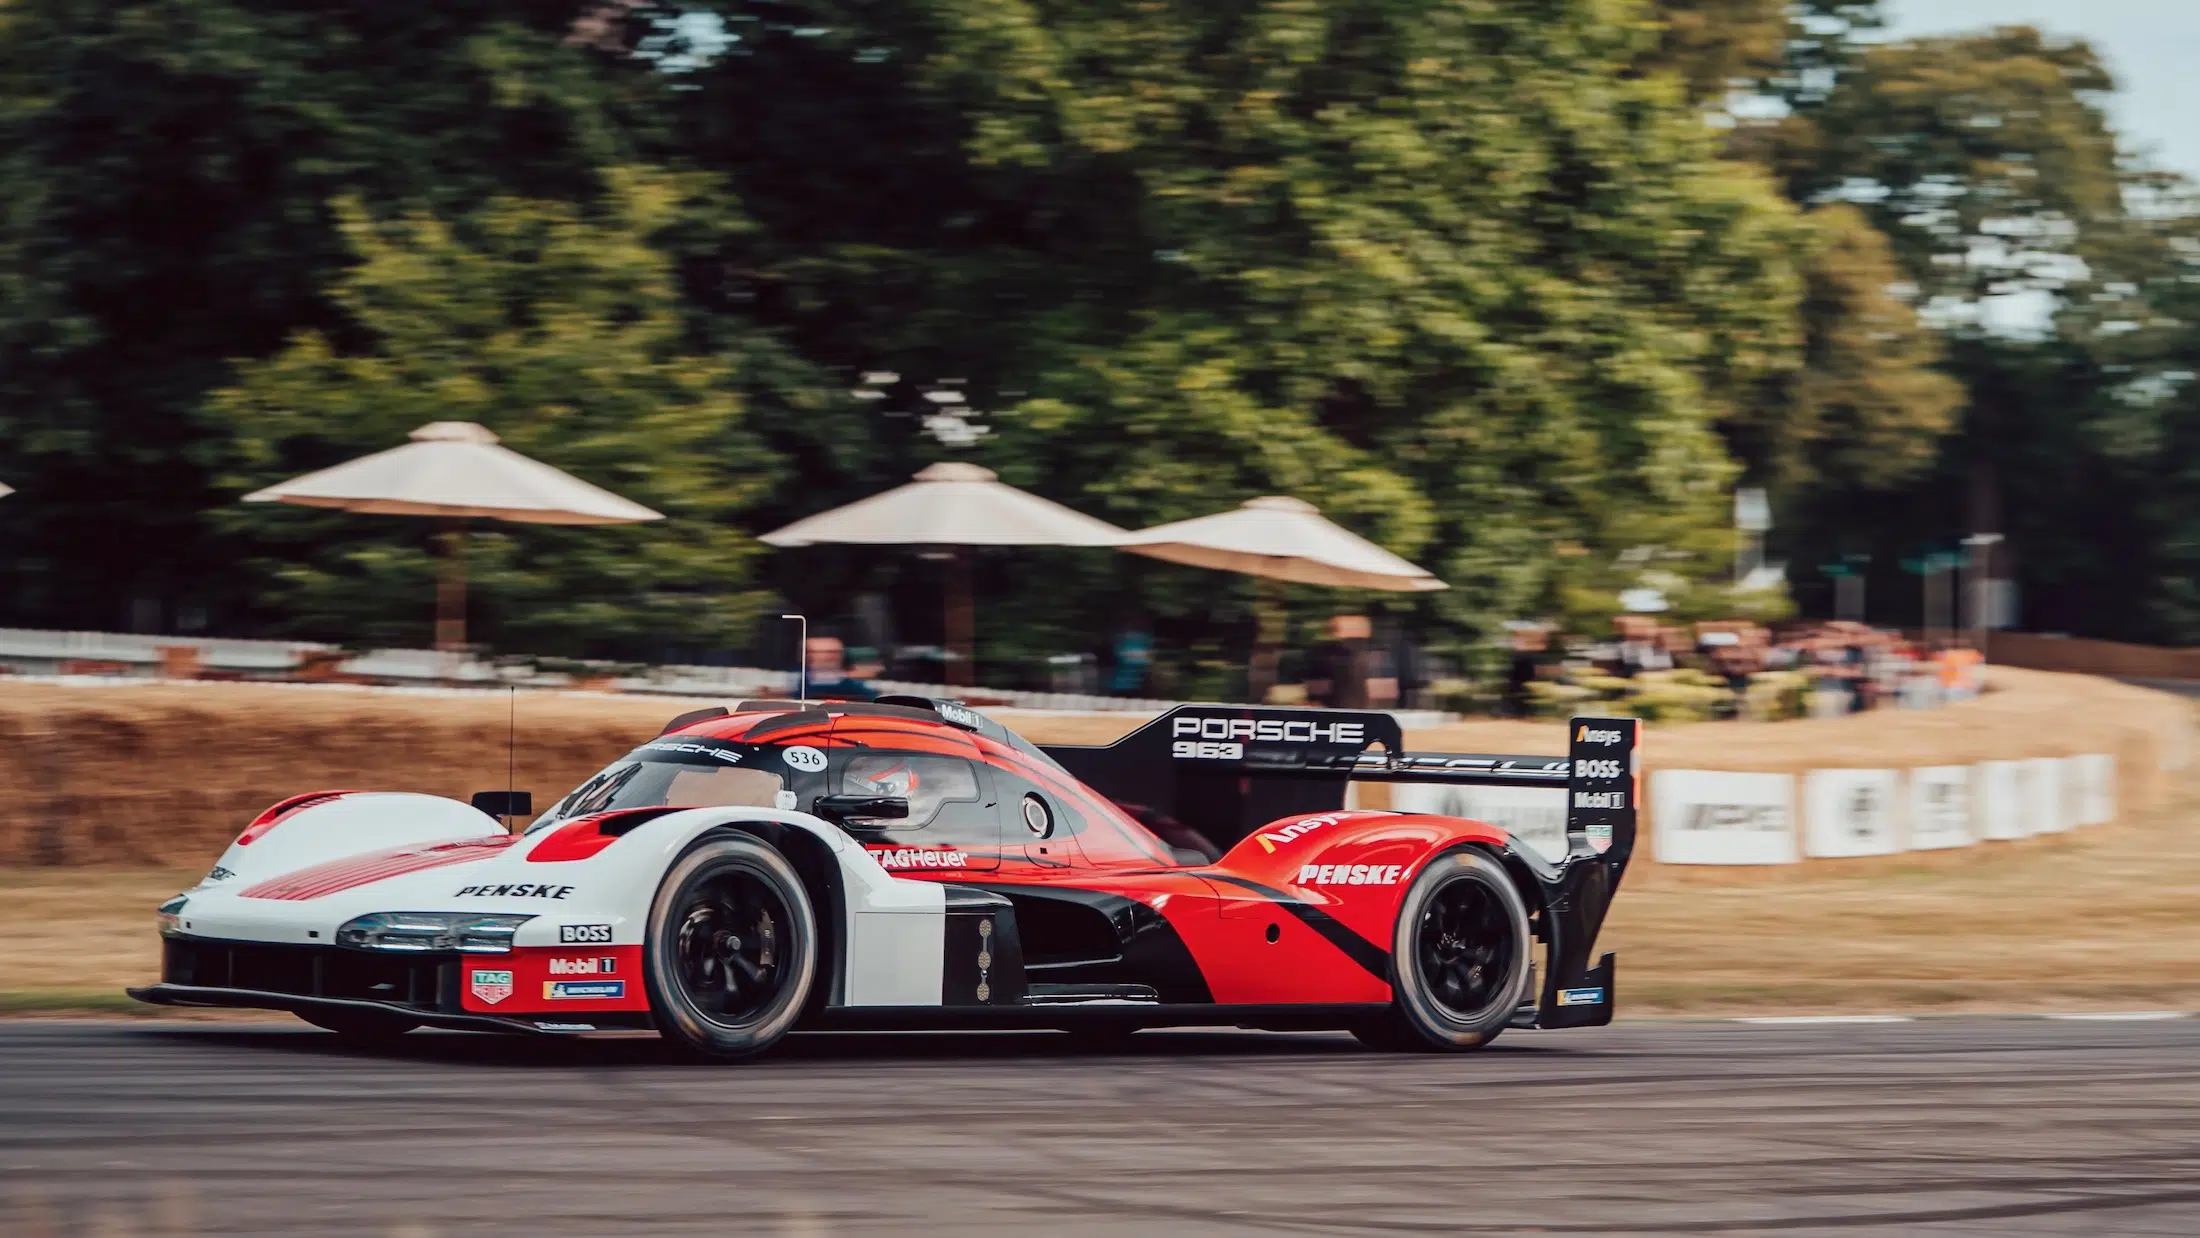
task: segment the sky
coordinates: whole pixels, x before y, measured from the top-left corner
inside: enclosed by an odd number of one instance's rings
[[[2054,35],[2084,37],[2104,56],[2121,87],[2109,106],[2126,148],[2151,155],[2150,162],[2200,178],[2200,95],[2200,0],[1883,0],[1882,9],[1890,19],[1887,33],[1896,38],[1970,31],[1997,25],[2028,24]]]

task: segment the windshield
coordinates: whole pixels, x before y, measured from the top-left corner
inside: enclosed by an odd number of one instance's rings
[[[561,820],[612,810],[663,807],[778,807],[784,780],[778,771],[743,765],[769,753],[777,764],[775,750],[709,739],[664,738],[645,744],[581,784],[528,828],[529,834]]]

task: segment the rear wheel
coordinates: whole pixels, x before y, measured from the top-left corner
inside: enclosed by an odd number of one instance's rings
[[[817,933],[812,905],[795,870],[775,849],[748,835],[727,835],[709,840],[688,852],[666,873],[651,911],[644,976],[653,1015],[662,1034],[677,1047],[694,1055],[723,1059],[745,1058],[768,1049],[790,1030],[801,1014],[817,973]]]
[[[1462,849],[1439,856],[1416,877],[1402,902],[1393,940],[1394,1000],[1389,1012],[1352,1030],[1368,1047],[1397,1051],[1461,1051],[1489,1043],[1507,1026],[1525,995],[1531,973],[1531,938],[1525,903],[1503,866],[1483,852]]]
[[[331,1032],[347,1041],[368,1044],[390,1041],[417,1028],[419,1023],[399,1015],[369,1010],[323,1009],[296,1012],[301,1019],[315,1026]]]

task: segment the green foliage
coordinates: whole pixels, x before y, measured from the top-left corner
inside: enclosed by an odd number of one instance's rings
[[[1766,387],[1765,398],[1728,422],[1726,429],[1739,457],[1784,496],[1806,487],[1869,491],[1914,479],[1933,465],[1941,440],[1954,426],[1965,397],[1960,384],[1937,369],[1944,352],[1940,339],[1894,291],[1903,278],[1883,237],[1856,208],[1839,203],[1817,209],[1808,216],[1815,233],[1806,263],[1802,318],[1806,341],[1802,364]]]
[[[1328,610],[1393,607],[1469,652],[1503,620],[1534,614],[1600,628],[1624,587],[1658,586],[1683,616],[1784,611],[1787,599],[1733,595],[1729,493],[1743,476],[1771,486],[1797,563],[1871,546],[1886,565],[2002,503],[2027,585],[2086,590],[2060,627],[2200,636],[2196,570],[2193,236],[2178,193],[2123,161],[2098,104],[2111,83],[2090,49],[2023,30],[1875,45],[1876,0],[1340,0],[1105,0],[1071,7],[1018,0],[605,0],[334,3],[329,0],[12,0],[0,30],[0,469],[14,486],[0,596],[7,622],[116,625],[134,597],[238,631],[278,623],[362,642],[419,643],[427,631],[429,525],[233,506],[242,488],[397,442],[423,420],[481,419],[515,446],[669,513],[662,527],[566,531],[491,527],[475,538],[476,634],[506,649],[612,658],[743,645],[764,589],[826,614],[862,590],[932,597],[930,569],[875,551],[757,554],[748,534],[891,486],[950,450],[925,425],[926,391],[951,378],[985,437],[972,452],[1008,480],[1128,526],[1207,513],[1262,493],[1293,494],[1452,582],[1449,593],[1393,599],[1283,590],[1293,644]],[[1167,672],[1218,691],[1253,626],[1248,582],[1124,557],[1036,550],[979,563],[984,646],[1011,658],[1096,645],[1125,623],[1160,624]],[[1981,299],[2029,287],[2062,297],[2053,332],[2018,341],[1980,327]],[[1706,115],[1739,83],[1791,106],[1777,122]]]
[[[568,529],[487,522],[471,539],[470,572],[478,639],[528,652],[594,654],[656,642],[712,647],[742,640],[762,601],[742,586],[759,547],[732,523],[778,476],[775,461],[744,428],[734,369],[722,354],[698,357],[685,351],[682,309],[669,262],[650,240],[683,206],[679,181],[614,172],[611,192],[585,220],[575,208],[518,199],[490,201],[458,229],[419,214],[380,224],[353,202],[337,208],[358,262],[330,289],[352,347],[338,348],[324,332],[303,332],[275,357],[240,367],[238,384],[215,395],[210,409],[232,432],[224,489],[234,495],[326,463],[401,444],[408,431],[431,420],[473,421],[491,427],[508,446],[656,509],[668,519],[639,526]],[[264,597],[307,633],[416,646],[425,643],[435,586],[425,544],[436,523],[392,516],[341,515],[269,506],[224,509],[225,520],[263,547]]]
[[[1655,52],[1642,61],[1645,68],[1677,74],[1693,102],[1717,102],[1734,89],[1765,79],[1784,63],[1792,18],[1786,0],[1663,0],[1653,7],[1664,23]]]
[[[2122,186],[2117,145],[2099,101],[2115,84],[2092,48],[2081,40],[2054,40],[2018,25],[1983,34],[1914,40],[1865,49],[1822,105],[1795,117],[1779,160],[1794,196],[1805,202],[1835,195],[1861,200],[1926,298],[1945,296],[1963,301],[2029,287],[2058,287],[2069,279],[2065,256],[2092,257],[2096,223],[2120,214]]]
[[[629,113],[598,58],[568,45],[561,5],[498,0],[356,4],[319,0],[9,0],[0,34],[0,470],[20,492],[7,513],[9,553],[0,564],[0,595],[10,623],[114,626],[133,622],[133,598],[153,603],[162,625],[184,610],[210,610],[234,632],[258,618],[246,581],[228,568],[250,545],[218,534],[207,514],[224,502],[209,451],[227,432],[201,412],[205,395],[228,382],[230,360],[267,355],[298,330],[339,326],[324,290],[348,256],[330,204],[348,194],[380,212],[396,204],[453,216],[500,192],[573,200],[590,196],[629,140]]]
[[[1413,603],[1465,633],[1633,582],[1621,552],[1656,546],[1690,578],[1727,571],[1729,462],[1714,423],[1797,355],[1798,218],[1761,179],[1731,164],[1670,82],[1630,71],[1656,32],[1635,5],[1509,6],[1382,2],[1030,6],[1014,0],[943,0],[888,12],[813,3],[763,23],[723,6],[745,53],[689,76],[682,123],[715,137],[697,156],[725,167],[760,221],[792,220],[762,313],[826,364],[965,378],[999,415],[980,454],[1004,476],[1128,526],[1207,513],[1260,493],[1292,493],[1453,582],[1452,592]],[[1045,624],[1061,613],[1204,616],[1245,603],[1245,584],[1185,569],[1133,566],[1070,578],[1035,564],[1026,578],[1047,584],[988,613],[991,624]],[[901,480],[927,449],[888,425],[827,456],[805,509]],[[1298,613],[1364,601],[1295,593]],[[846,410],[806,426],[862,424]]]
[[[1740,697],[1725,679],[1689,667],[1620,677],[1589,670],[1570,670],[1562,679],[1530,683],[1531,707],[1539,717],[1562,720],[1586,710],[1636,717],[1652,722],[1690,722],[1742,715],[1753,720],[1768,721],[1796,718],[1805,714],[1812,678],[1798,671],[1771,671],[1752,674]]]

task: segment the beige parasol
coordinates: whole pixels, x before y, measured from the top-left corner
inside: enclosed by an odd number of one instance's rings
[[[993,471],[965,462],[941,462],[921,470],[910,484],[797,521],[760,538],[773,546],[794,547],[827,543],[953,547],[1035,545],[1095,547],[1116,545],[1126,534],[1112,525],[999,482]],[[973,626],[968,555],[951,551],[946,604],[946,641],[953,655],[947,667],[950,683],[970,683]]]
[[[1253,498],[1232,511],[1153,527],[1126,535],[1118,544],[1125,551],[1174,562],[1296,583],[1397,592],[1442,590],[1448,586],[1425,570],[1326,520],[1314,506],[1292,497]]]
[[[0,498],[13,493],[13,489],[4,484],[0,484]]]
[[[1448,587],[1429,572],[1326,520],[1314,506],[1296,498],[1272,496],[1252,499],[1231,511],[1145,529],[1128,535],[1119,545],[1125,551],[1178,563],[1246,574],[1269,580],[1336,587],[1401,592],[1442,590]],[[1247,682],[1250,699],[1261,700],[1274,680],[1284,625],[1282,602],[1274,586],[1255,587],[1256,632]]]
[[[443,537],[444,569],[438,590],[436,637],[438,649],[455,650],[464,645],[465,575],[462,520],[487,517],[511,522],[574,525],[633,523],[662,519],[661,514],[498,445],[496,434],[470,422],[435,422],[412,431],[408,444],[280,483],[245,496],[245,502],[278,502],[364,513],[444,517],[454,525]]]

